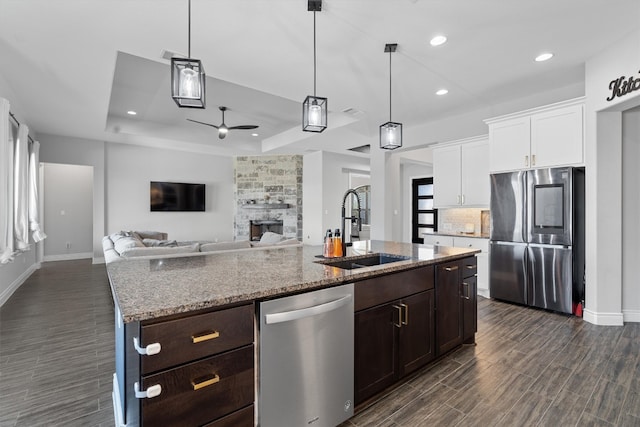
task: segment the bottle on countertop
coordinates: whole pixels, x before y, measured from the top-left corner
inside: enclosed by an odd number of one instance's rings
[[[333,240],[333,256],[336,257],[342,257],[343,255],[343,251],[341,234],[339,229],[336,229],[335,232]]]
[[[323,257],[328,258],[333,257],[333,239],[332,234],[330,229],[327,229],[324,240]]]

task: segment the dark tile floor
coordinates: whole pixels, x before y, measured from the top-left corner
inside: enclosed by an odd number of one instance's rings
[[[413,376],[409,380],[351,419],[344,426],[594,426],[640,426],[640,324],[628,324],[623,327],[598,327],[573,317],[520,307],[480,298],[478,310],[479,323],[476,346],[466,346]],[[114,363],[113,308],[104,265],[91,265],[89,260],[46,263],[30,277],[0,310],[0,426],[113,426],[111,385]]]

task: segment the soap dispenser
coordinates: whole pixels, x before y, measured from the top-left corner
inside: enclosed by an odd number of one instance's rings
[[[336,257],[341,257],[344,255],[343,252],[343,248],[341,234],[339,229],[336,229],[333,241],[333,256]]]
[[[333,257],[333,239],[332,234],[330,229],[327,229],[324,240],[323,255],[323,257],[328,258]]]

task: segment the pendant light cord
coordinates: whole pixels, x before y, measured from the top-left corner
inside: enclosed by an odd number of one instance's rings
[[[389,105],[389,122],[393,121],[392,120],[392,76],[391,61],[392,61],[391,57],[392,53],[390,49],[389,54],[389,71],[390,69],[389,76]]]
[[[314,25],[313,28],[313,41],[314,49],[313,47],[314,59],[314,99],[316,96],[316,12],[314,9],[313,16],[313,21]]]
[[[190,52],[191,42],[191,0],[189,0],[188,3],[188,58],[191,58]]]

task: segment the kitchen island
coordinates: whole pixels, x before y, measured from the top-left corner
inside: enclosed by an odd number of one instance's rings
[[[151,425],[179,408],[194,416],[183,419],[185,423],[201,424],[215,420],[213,425],[249,425],[253,423],[255,387],[254,339],[255,303],[264,300],[331,287],[347,283],[371,283],[375,279],[422,268],[429,270],[431,287],[439,266],[472,258],[475,273],[475,250],[471,249],[377,241],[362,241],[349,248],[346,258],[360,258],[372,253],[384,253],[409,258],[386,264],[352,269],[340,268],[324,264],[327,260],[317,258],[323,248],[319,246],[289,247],[159,259],[136,259],[110,264],[107,268],[116,307],[116,374],[114,378],[114,406],[118,423],[128,425]],[[463,299],[475,301],[475,294],[458,283],[463,276],[458,274],[449,285],[458,301],[454,311],[462,315]],[[206,400],[215,399],[218,405],[205,407],[189,393],[215,384],[218,390]],[[183,375],[191,377],[185,388],[175,385]],[[462,343],[463,322],[453,325],[460,330],[460,339],[453,341],[454,346]],[[208,375],[212,364],[227,374]],[[164,382],[176,387],[162,389],[155,384]],[[458,271],[458,265],[446,267],[447,271]],[[185,342],[179,334],[189,330]],[[190,350],[191,343],[198,343],[198,349]],[[211,322],[217,325],[215,330],[209,330]]]

